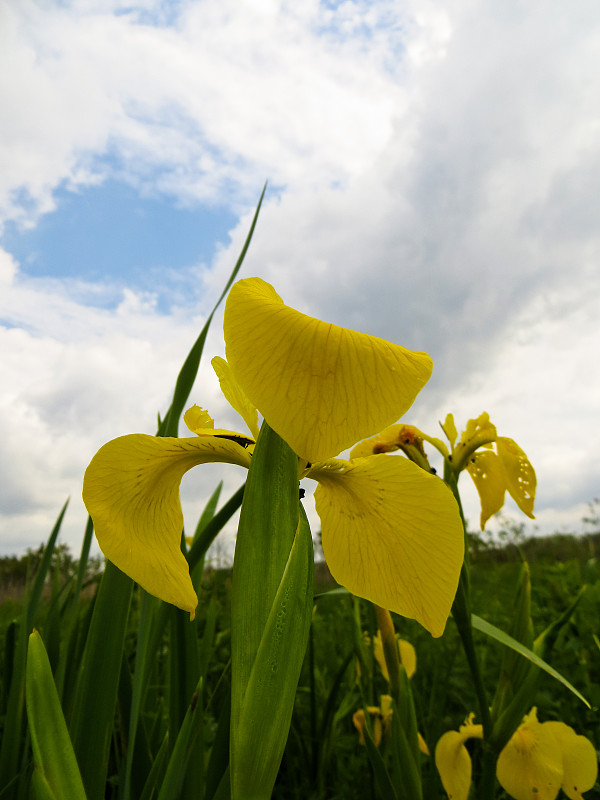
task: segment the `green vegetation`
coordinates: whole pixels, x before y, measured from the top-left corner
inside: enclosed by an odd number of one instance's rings
[[[273,796],[277,798],[361,799],[378,797],[366,750],[360,743],[351,716],[362,704],[357,678],[356,603],[360,612],[361,628],[373,635],[378,627],[372,605],[333,588],[323,563],[316,570],[316,600],[307,652],[298,686],[290,734]],[[560,719],[597,744],[600,700],[600,652],[596,638],[600,633],[600,565],[591,554],[600,546],[600,533],[579,537],[519,538],[518,545],[488,546],[476,556],[476,567],[472,571],[472,603],[474,612],[506,631],[509,627],[520,566],[520,551],[531,553],[531,614],[536,632],[543,629],[563,612],[585,583],[587,588],[574,614],[560,634],[549,662],[583,693],[593,707],[589,710],[554,680],[544,674],[535,699],[541,719]],[[223,747],[223,717],[227,714],[230,673],[231,570],[206,568],[201,578],[197,619],[191,624],[181,612],[161,606],[138,589],[133,594],[127,625],[108,761],[105,797],[123,798],[128,733],[133,697],[133,683],[144,607],[154,605],[192,631],[203,675],[200,732],[208,790],[198,796],[191,786],[182,789],[181,797],[211,796],[210,769],[216,750]],[[444,638],[435,640],[415,622],[395,617],[397,631],[417,648],[417,672],[410,682],[417,707],[418,727],[432,751],[442,732],[455,728],[467,709],[477,710],[476,697],[454,623],[450,619]],[[33,624],[41,633],[57,676],[64,667],[65,650],[79,663],[81,646],[74,642],[67,620],[73,621],[79,634],[88,627],[100,575],[96,561],[84,570],[89,588],[80,594],[76,606],[70,606],[81,564],[62,545],[53,550]],[[151,674],[141,701],[140,732],[131,769],[131,797],[144,797],[144,780],[153,766],[158,773],[170,717],[173,623],[167,622],[152,643]],[[6,724],[15,649],[23,621],[21,613],[43,561],[43,547],[21,558],[0,558],[3,581],[14,588],[0,606],[0,621],[2,641],[1,692],[2,723]],[[477,642],[487,686],[496,685],[503,647],[478,633]],[[424,798],[445,798],[432,757],[422,757]],[[379,705],[378,697],[388,689],[383,678],[375,666],[367,682],[368,704]],[[19,774],[22,780],[31,773],[31,752],[24,745]],[[63,686],[63,703],[68,706],[73,702],[67,682]],[[599,788],[586,792],[586,798],[600,797]],[[4,728],[3,737],[16,734]]]

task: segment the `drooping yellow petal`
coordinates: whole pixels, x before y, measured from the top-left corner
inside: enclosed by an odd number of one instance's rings
[[[416,673],[416,653],[415,649],[411,643],[405,640],[401,639],[396,635],[398,650],[399,660],[404,668],[409,679]],[[374,656],[380,667],[383,676],[389,683],[389,674],[385,657],[381,636],[379,633],[373,637],[373,650]]]
[[[471,784],[472,768],[471,758],[464,744],[465,736],[456,731],[447,731],[438,741],[435,752],[435,762],[444,788],[450,800],[467,800]]]
[[[383,676],[389,683],[389,672],[386,663],[381,635],[378,633],[373,638],[373,654],[381,670]]]
[[[402,639],[398,639],[398,643],[400,658],[400,660],[404,668],[409,679],[415,674],[417,661],[416,652],[414,646],[409,642]]]
[[[506,487],[519,508],[530,518],[534,519],[533,510],[536,487],[536,474],[524,451],[510,438],[498,437],[496,441],[496,449],[506,475]]]
[[[430,752],[426,742],[420,732],[417,732],[419,749],[424,755],[429,756]]]
[[[333,460],[317,466],[308,474],[320,482],[315,494],[316,508],[322,522],[322,540],[325,557],[334,578],[351,592],[392,611],[417,620],[435,636],[440,636],[443,632],[456,590],[463,557],[463,530],[457,505],[451,492],[441,479],[421,469],[407,459],[384,454],[350,461]]]
[[[527,716],[500,754],[497,764],[497,776],[500,783],[507,793],[516,800],[555,800],[562,784],[563,770],[561,748],[548,727],[537,720],[535,707]]]
[[[375,337],[342,328],[305,315],[285,305],[271,285],[257,278],[238,281],[230,291],[225,308],[224,327],[227,360],[237,381],[249,399],[273,428],[301,458],[313,463],[331,457],[396,421],[411,405],[431,374],[432,362],[427,354],[408,350]]]
[[[466,800],[470,791],[472,769],[471,758],[464,744],[468,738],[483,738],[483,729],[481,724],[473,724],[474,716],[472,712],[458,731],[450,731],[442,735],[436,746],[435,757],[435,762],[445,790],[450,800]]]
[[[479,450],[471,458],[466,468],[474,483],[480,497],[481,505],[480,528],[484,530],[486,521],[503,507],[506,487],[506,479],[502,464],[496,454],[489,450]]]
[[[210,361],[219,380],[221,391],[230,404],[240,415],[246,423],[255,440],[258,438],[259,431],[257,410],[250,402],[233,375],[229,364],[223,359],[219,357],[215,357]]]
[[[562,722],[550,721],[543,724],[552,734],[559,745],[562,754],[563,768],[562,789],[570,800],[584,800],[582,792],[588,791],[595,785],[598,774],[598,760],[594,746],[590,740],[583,736],[577,735],[573,729]]]
[[[411,679],[417,670],[417,654],[412,644],[396,636],[396,641],[398,645],[398,657],[402,665],[406,671],[406,677]],[[389,682],[390,678],[383,650],[383,644],[381,640],[381,636],[378,634],[373,637],[373,654],[381,670],[383,677]]]
[[[183,521],[178,488],[184,473],[195,465],[215,461],[249,466],[251,456],[244,447],[236,442],[213,435],[185,438],[155,437],[142,434],[133,434],[110,441],[97,452],[84,474],[83,500],[92,519],[100,548],[107,558],[150,593],[193,614],[197,600],[190,578],[187,562],[180,549]]]

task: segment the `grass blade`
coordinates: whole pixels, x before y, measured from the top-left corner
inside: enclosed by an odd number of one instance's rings
[[[54,797],[72,800],[86,800],[83,784],[63,714],[45,647],[40,634],[35,630],[29,638],[26,678],[26,704],[35,766],[43,776]]]
[[[252,238],[266,190],[266,183],[261,193],[255,213],[244,245],[232,272],[222,293],[217,301],[208,318],[205,325],[192,348],[181,369],[177,379],[172,402],[165,416],[159,426],[158,436],[177,436],[178,423],[184,407],[187,401],[196,377],[207,333],[215,313],[235,279],[241,267]]]
[[[133,582],[111,563],[107,562],[97,595],[76,689],[75,702],[70,727],[74,747],[89,800],[103,800],[114,716]]]
[[[473,628],[489,636],[507,647],[509,647],[531,662],[561,683],[589,708],[591,708],[590,704],[576,688],[558,672],[532,651],[501,630],[497,628],[485,620],[473,614],[472,619]]]

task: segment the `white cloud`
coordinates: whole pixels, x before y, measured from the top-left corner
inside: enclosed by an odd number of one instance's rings
[[[178,370],[205,321],[205,316],[160,315],[152,303],[126,289],[122,302],[112,311],[95,309],[70,298],[68,283],[29,280],[17,274],[0,295],[0,318],[10,325],[0,328],[0,372],[3,381],[0,396],[0,509],[0,551],[12,552],[44,542],[66,497],[71,495],[71,505],[63,526],[64,539],[78,549],[86,517],[80,495],[84,469],[98,447],[115,436],[132,432],[155,432],[157,413],[167,409]],[[217,418],[226,407],[209,366],[204,365],[192,400],[207,406]],[[217,475],[207,472],[199,477],[200,497],[188,505],[197,514],[217,481]],[[217,324],[207,340],[207,356],[222,350],[222,337]],[[234,475],[224,476],[230,489],[237,486]]]
[[[13,257],[4,250],[0,249],[0,286],[11,284],[17,272],[17,265]]]
[[[244,271],[271,280],[286,301],[311,314],[432,352],[435,376],[415,407],[410,420],[430,431],[449,409],[462,421],[487,409],[501,432],[518,440],[538,469],[540,520],[573,519],[599,486],[597,419],[600,387],[597,369],[600,235],[596,189],[599,177],[600,9],[596,2],[511,4],[454,2],[345,2],[338,4],[227,1],[129,4],[88,0],[56,5],[17,0],[2,5],[0,56],[0,92],[5,120],[0,147],[0,218],[28,224],[52,208],[55,187],[99,181],[108,171],[148,192],[168,192],[176,202],[229,202],[242,214],[229,246],[221,249],[201,289],[216,299],[246,236],[252,203],[266,176],[273,181]],[[9,390],[2,395],[4,501],[11,510],[10,543],[46,537],[48,516],[75,487],[90,453],[106,438],[143,426],[150,430],[157,409],[166,409],[177,368],[203,322],[187,306],[159,314],[156,297],[115,286],[66,283],[18,276],[12,256],[0,250],[1,317],[11,326],[0,331],[0,365]],[[210,372],[203,372],[196,400],[225,413]],[[93,296],[120,298],[117,311],[97,309]],[[207,354],[221,349],[217,319]],[[196,479],[187,477],[183,491],[192,505]],[[471,520],[478,517],[473,496]]]
[[[1,57],[5,63],[0,84],[5,120],[0,175],[0,206],[5,216],[26,220],[53,207],[52,191],[61,180],[74,185],[94,181],[105,168],[97,163],[97,156],[110,152],[126,179],[145,182],[179,197],[212,200],[223,193],[231,199],[269,178],[275,183],[315,184],[343,180],[365,169],[392,132],[392,115],[404,91],[387,69],[403,35],[390,7],[383,5],[383,22],[397,23],[384,30],[377,8],[349,3],[325,12],[317,4],[249,3],[232,0],[182,4],[172,24],[164,28],[150,23],[140,9],[117,15],[105,4],[82,3],[56,6],[21,0],[4,5]],[[18,200],[26,196],[26,209]],[[160,5],[153,7],[160,19]]]

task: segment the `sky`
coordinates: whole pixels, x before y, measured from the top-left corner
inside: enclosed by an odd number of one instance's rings
[[[600,6],[596,0],[508,0],[369,0],[142,0],[3,0],[0,9],[0,554],[20,553],[45,541],[67,496],[71,499],[60,537],[77,555],[87,517],[80,497],[83,472],[99,445],[123,433],[156,431],[157,413],[167,409],[177,373],[237,259],[264,183],[269,185],[254,238],[240,277],[258,276],[273,284],[286,303],[313,316],[431,353],[434,375],[404,419],[434,436],[449,410],[459,426],[487,410],[500,435],[514,438],[537,471],[536,521],[528,522],[508,499],[505,514],[532,533],[581,532],[589,501],[600,495],[600,268]],[[208,409],[219,427],[244,430],[242,422],[223,400],[208,361],[223,352],[222,313],[215,315],[191,401]],[[225,500],[245,479],[238,467],[206,465],[187,474],[182,483],[183,514],[190,529],[219,479]],[[460,484],[472,529],[480,516],[475,491],[465,474]],[[220,550],[230,552],[234,532],[228,529]]]

